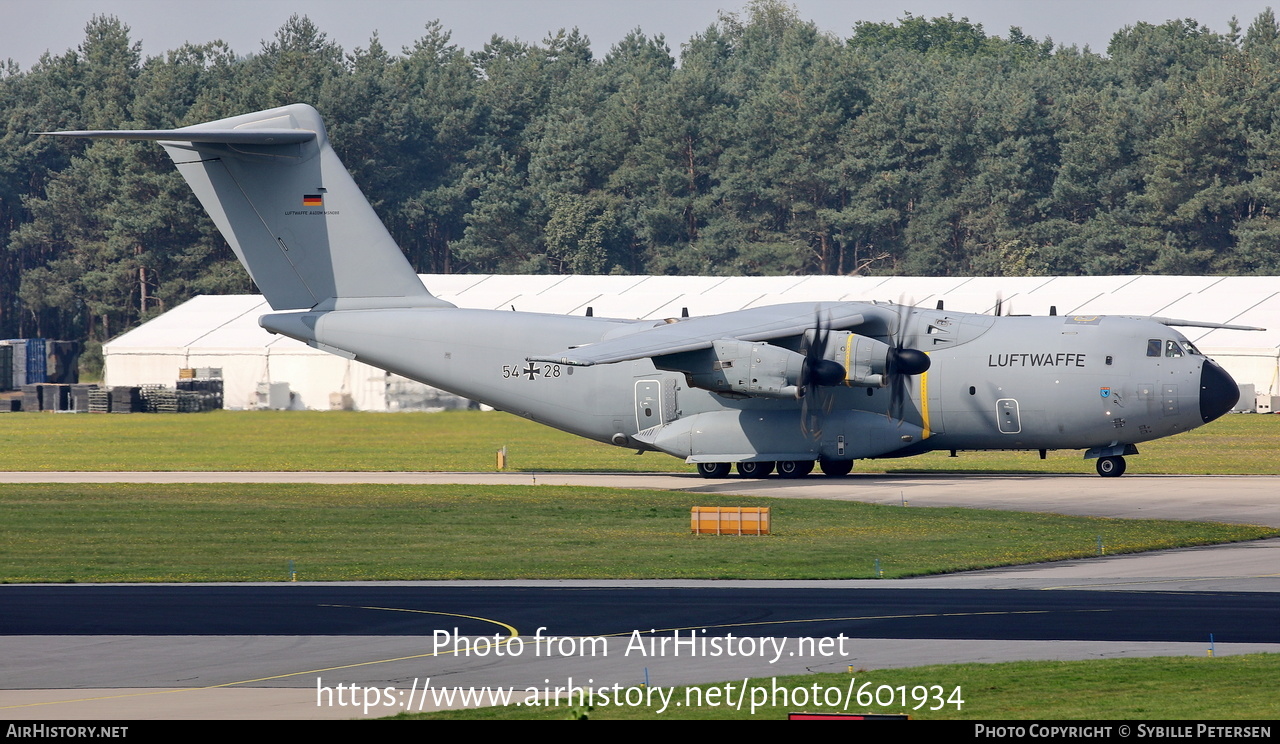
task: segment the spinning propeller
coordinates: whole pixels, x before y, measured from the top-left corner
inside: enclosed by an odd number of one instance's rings
[[[820,437],[823,418],[834,406],[835,396],[822,390],[845,383],[849,373],[842,364],[826,358],[830,336],[830,321],[824,319],[820,312],[816,312],[813,331],[807,335],[809,340],[807,347],[803,350],[804,358],[797,383],[801,399],[801,427],[806,436],[816,438]],[[889,335],[889,346],[884,352],[883,382],[889,389],[888,416],[899,422],[903,420],[909,378],[923,373],[930,368],[930,358],[922,350],[905,347],[906,319],[903,314],[907,307],[900,303],[894,306],[895,326]],[[851,335],[847,343],[854,343]]]
[[[900,422],[903,420],[903,412],[906,393],[907,377],[921,374],[929,369],[931,362],[927,354],[917,349],[905,348],[905,321],[902,314],[905,307],[900,303],[896,306],[897,325],[890,339],[891,343],[886,359],[887,365],[886,372],[890,390],[889,417]]]
[[[834,361],[825,358],[826,349],[830,334],[829,322],[824,322],[820,312],[815,309],[815,321],[813,337],[806,350],[799,378],[799,385],[801,393],[801,429],[807,435],[816,438],[820,435],[822,418],[830,409],[833,399],[829,396],[825,396],[817,412],[810,414],[809,403],[812,396],[818,393],[820,387],[839,385],[844,381],[846,373],[844,366]]]

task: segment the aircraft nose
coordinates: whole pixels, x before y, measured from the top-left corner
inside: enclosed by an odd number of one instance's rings
[[[1239,400],[1239,388],[1230,375],[1215,362],[1206,359],[1202,367],[1200,387],[1200,408],[1202,420],[1207,423],[1219,417],[1232,409]]]

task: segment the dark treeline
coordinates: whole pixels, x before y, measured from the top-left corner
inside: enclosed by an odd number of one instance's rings
[[[197,293],[250,292],[253,287],[160,149],[151,144],[73,141],[33,136],[44,129],[172,128],[288,103],[311,102],[325,116],[338,152],[419,272],[1010,275],[1145,273],[1280,274],[1280,140],[1280,30],[1271,11],[1222,35],[1188,20],[1119,29],[1104,55],[1030,38],[1013,28],[1001,39],[962,19],[905,17],[895,24],[860,23],[844,39],[821,32],[778,0],[756,0],[743,15],[725,15],[674,53],[664,39],[635,30],[598,60],[577,31],[555,33],[536,45],[494,37],[482,50],[460,50],[443,27],[428,22],[419,41],[397,54],[378,43],[346,53],[304,17],[294,17],[254,54],[243,57],[219,42],[187,46],[147,59],[117,18],[92,18],[81,47],[22,70],[10,62],[0,70],[0,337],[45,336],[100,342]]]

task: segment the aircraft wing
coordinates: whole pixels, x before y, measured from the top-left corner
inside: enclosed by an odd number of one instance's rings
[[[1184,320],[1162,317],[1151,317],[1150,320],[1169,326],[1192,327],[1248,331],[1265,331],[1265,328],[1240,325],[1236,325],[1208,322]]]
[[[717,315],[686,319],[544,356],[530,356],[528,361],[564,364],[574,366],[592,366],[710,348],[716,340],[733,339],[748,341],[761,341],[798,335],[816,326],[816,315],[821,315],[823,326],[835,330],[849,329],[863,324],[865,306],[845,303],[835,304],[792,303],[744,310]]]

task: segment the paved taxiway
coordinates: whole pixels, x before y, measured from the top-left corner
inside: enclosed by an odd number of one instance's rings
[[[1280,476],[1170,476],[1129,474],[1120,478],[1102,478],[1095,475],[1003,475],[855,474],[840,479],[816,476],[790,481],[777,478],[705,480],[692,474],[610,473],[265,472],[0,472],[0,483],[62,482],[67,483],[304,483],[485,484],[597,486],[658,489],[692,493],[733,493],[774,497],[842,499],[891,504],[907,503],[917,506],[956,506],[1126,518],[1156,518],[1261,524],[1280,528]]]
[[[865,582],[492,582],[415,584],[0,587],[0,604],[22,608],[0,627],[0,686],[0,700],[4,716],[55,719],[79,717],[349,717],[361,713],[349,706],[316,706],[316,682],[409,690],[415,679],[433,678],[433,685],[549,685],[641,682],[646,670],[655,686],[807,671],[1026,658],[1066,659],[1163,654],[1205,655],[1212,631],[1218,655],[1280,648],[1280,540],[1106,558],[911,580]],[[853,499],[924,506],[945,504],[1097,514],[1280,524],[1278,478],[1246,477],[870,476],[800,481],[711,481],[672,475],[536,474],[537,482]],[[626,655],[627,635],[608,639],[608,657],[523,656],[436,656],[430,632],[456,626],[464,633],[511,635],[504,622],[526,639],[544,624],[550,633],[594,636],[655,628],[723,626],[712,632],[784,639],[848,636],[845,653],[778,658]],[[6,474],[0,480],[56,480],[78,482],[114,480],[317,482],[534,482],[533,474]],[[430,613],[469,615],[480,622]],[[396,711],[374,707],[370,715]]]

